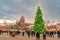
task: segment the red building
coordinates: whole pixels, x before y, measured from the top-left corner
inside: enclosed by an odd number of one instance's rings
[[[19,21],[17,21],[18,25],[22,28],[29,28],[27,27],[34,24],[31,23],[26,23],[25,21],[25,17],[23,16],[21,16]]]
[[[23,16],[21,17],[19,22],[21,27],[25,27],[26,25],[25,21],[25,17]]]
[[[0,25],[0,30],[5,31],[6,30],[6,26],[4,25]]]

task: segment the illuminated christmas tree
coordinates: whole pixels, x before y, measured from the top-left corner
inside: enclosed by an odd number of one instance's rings
[[[40,5],[39,7],[38,5],[37,10],[34,23],[34,27],[33,28],[35,32],[38,31],[41,33],[44,31],[44,22],[42,17],[42,13],[40,9]]]

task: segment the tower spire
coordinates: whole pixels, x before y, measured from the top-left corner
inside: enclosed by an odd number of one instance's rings
[[[23,17],[23,12],[22,15]]]

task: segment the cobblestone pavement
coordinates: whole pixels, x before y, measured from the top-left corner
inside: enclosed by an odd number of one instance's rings
[[[17,35],[14,37],[8,36],[10,35],[5,33],[1,35],[0,36],[0,40],[36,40],[36,37],[29,36],[31,37],[29,38],[28,39],[27,34],[25,34],[25,36],[20,35],[22,34],[18,35]],[[53,35],[56,37],[47,37],[46,40],[60,40],[60,38],[57,37],[57,35]],[[44,40],[43,39],[41,34],[40,40]]]

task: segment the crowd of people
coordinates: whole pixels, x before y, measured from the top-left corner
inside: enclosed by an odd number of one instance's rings
[[[22,36],[26,36],[24,35],[27,34],[29,39],[30,36],[35,37],[36,37],[36,40],[40,40],[40,34],[37,30],[37,32],[31,31],[25,31],[19,32],[21,31],[15,31],[17,32],[13,31],[11,32],[10,30],[9,32],[10,36],[15,37],[15,35],[19,35],[22,34]],[[54,37],[54,33],[55,34],[59,35],[56,37],[60,38],[60,31],[55,32],[53,31],[47,32],[49,31],[45,31],[41,34],[43,34],[42,37],[43,35],[43,40],[46,40],[46,36],[53,37]],[[0,35],[4,34],[3,33],[0,29]],[[8,33],[7,31],[6,33]]]

